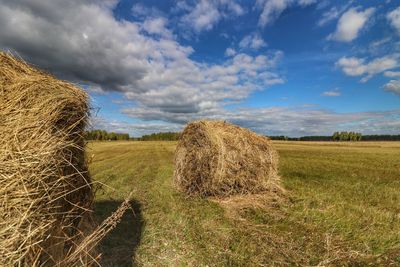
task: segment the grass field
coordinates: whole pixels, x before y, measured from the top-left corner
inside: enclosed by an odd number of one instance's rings
[[[90,170],[94,180],[107,184],[98,190],[96,196],[96,217],[99,221],[108,216],[121,202],[128,193],[133,190],[133,212],[128,212],[117,227],[101,244],[104,266],[202,266],[244,266],[301,265],[400,266],[400,144],[393,142],[325,143],[309,142],[274,142],[280,156],[280,173],[288,196],[282,200],[276,199],[268,200],[261,196],[224,200],[187,198],[173,188],[173,159],[176,142],[94,142],[89,144],[88,156],[92,158]]]

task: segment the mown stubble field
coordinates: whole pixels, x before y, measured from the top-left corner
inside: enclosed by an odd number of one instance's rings
[[[133,212],[126,213],[121,223],[101,244],[104,266],[284,266],[290,265],[351,266],[400,266],[400,142],[384,142],[331,143],[325,142],[273,142],[280,155],[280,174],[288,195],[283,199],[267,199],[261,196],[226,200],[187,198],[173,188],[173,159],[176,142],[126,142],[89,142],[88,157],[92,157],[90,171],[94,180],[104,184],[96,193],[96,218],[100,221],[111,213],[130,191],[134,191],[132,200]]]

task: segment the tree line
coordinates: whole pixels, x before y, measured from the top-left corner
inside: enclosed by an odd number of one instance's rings
[[[310,136],[294,137],[290,137],[282,135],[280,136],[267,136],[272,140],[276,140],[295,141],[332,141],[332,136]]]
[[[130,138],[129,134],[125,133],[122,133],[108,132],[104,130],[90,130],[92,131],[87,131],[85,132],[85,136],[86,140],[129,140]]]
[[[270,139],[275,140],[298,141],[362,141],[400,141],[400,135],[362,135],[361,133],[353,132],[347,132],[336,132],[330,136],[311,136],[295,137],[295,138],[282,135],[280,136],[269,136]]]
[[[142,137],[138,138],[138,140],[143,141],[175,141],[179,139],[180,135],[180,133],[178,132],[160,132],[158,133],[154,133],[147,135],[143,135]]]
[[[363,135],[362,139],[364,140],[362,141],[400,141],[400,135]]]
[[[368,141],[400,141],[400,135],[363,135],[357,132],[351,132],[343,131],[334,133],[330,136],[313,136],[291,137],[286,136],[282,135],[278,136],[269,136],[270,139],[275,140],[300,141]],[[143,137],[135,138],[131,137],[126,133],[122,133],[108,132],[104,130],[97,130],[86,131],[85,136],[86,140],[128,140],[151,141],[175,141],[179,140],[180,132],[160,132],[141,136]]]
[[[116,140],[127,140],[150,141],[175,141],[179,139],[180,133],[178,132],[164,132],[154,133],[146,135],[141,136],[143,137],[135,138],[131,137],[126,133],[122,133],[108,132],[104,130],[95,129],[97,130],[86,131],[85,134],[85,139],[88,140],[109,141]]]

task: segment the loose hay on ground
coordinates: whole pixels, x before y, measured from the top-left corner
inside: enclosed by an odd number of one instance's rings
[[[0,213],[0,266],[53,266],[57,264],[65,266],[86,265],[96,261],[94,252],[80,248],[81,253],[76,253],[79,243],[92,231],[93,225],[90,212],[93,199],[92,183],[87,171],[84,150],[85,145],[83,136],[88,116],[87,96],[85,92],[69,83],[58,80],[51,76],[6,53],[0,53],[0,194],[1,198]]]
[[[178,188],[189,195],[212,196],[227,196],[239,194],[259,193],[268,191],[275,192],[282,192],[283,190],[280,185],[280,179],[278,175],[278,154],[267,137],[261,136],[241,127],[221,121],[197,121],[187,125],[182,134],[175,153],[175,182]]]

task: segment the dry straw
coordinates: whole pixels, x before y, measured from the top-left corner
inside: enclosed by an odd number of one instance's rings
[[[197,121],[187,125],[182,134],[175,153],[175,182],[178,188],[190,195],[209,196],[227,196],[241,194],[259,193],[268,191],[275,192],[281,192],[280,181],[278,174],[278,154],[267,137],[261,136],[241,127],[221,121]]]
[[[94,227],[91,216],[91,209],[93,198],[92,184],[87,171],[87,165],[85,160],[83,135],[88,116],[87,93],[69,83],[58,80],[48,74],[38,70],[7,53],[0,53],[0,195],[1,199],[0,212],[0,266],[76,266],[89,265],[97,260],[97,255],[93,249],[93,243],[87,240]],[[90,243],[90,246],[83,246],[81,242]]]

